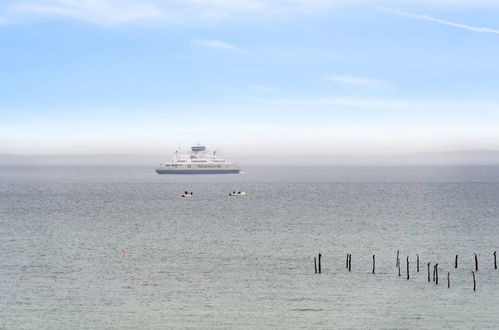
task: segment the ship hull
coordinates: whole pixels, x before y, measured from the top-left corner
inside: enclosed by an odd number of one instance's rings
[[[180,164],[174,165],[169,164],[156,167],[155,170],[157,174],[221,174],[237,174],[241,172],[241,170],[238,165],[232,164],[217,165],[213,164]]]
[[[211,170],[207,169],[187,169],[183,170],[175,169],[162,169],[158,168],[155,170],[157,174],[181,174],[185,175],[198,174],[237,174],[241,172],[241,170],[239,169],[215,169]]]

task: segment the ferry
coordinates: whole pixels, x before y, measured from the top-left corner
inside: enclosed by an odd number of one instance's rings
[[[205,146],[199,144],[191,147],[191,151],[186,153],[181,153],[177,150],[171,162],[161,164],[155,168],[156,174],[237,174],[241,172],[240,167],[227,159],[219,158],[216,155],[216,151],[212,152],[208,151]]]

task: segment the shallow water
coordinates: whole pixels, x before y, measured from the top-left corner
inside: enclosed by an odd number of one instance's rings
[[[242,175],[200,176],[158,176],[150,168],[134,167],[4,167],[0,169],[0,293],[0,329],[122,329],[217,328],[497,328],[499,323],[499,271],[493,268],[493,252],[499,248],[499,167],[247,167]],[[427,282],[427,262],[439,263],[439,285]],[[474,253],[478,253],[477,291],[473,292],[471,271],[474,267]],[[313,256],[323,254],[321,275],[314,275]],[[398,277],[395,261],[397,249],[401,254],[402,276]],[[346,253],[352,253],[352,272],[345,270]],[[246,197],[228,197],[232,190],[248,192]],[[406,280],[406,256],[410,257],[410,280]],[[180,198],[184,190],[194,191],[194,198]],[[421,257],[420,273],[416,273],[416,253]],[[371,274],[373,253],[376,257],[376,274]],[[454,269],[454,255],[459,253],[459,267]],[[451,288],[447,289],[447,272],[451,272]]]

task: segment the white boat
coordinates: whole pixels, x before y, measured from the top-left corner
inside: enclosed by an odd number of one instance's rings
[[[185,191],[181,196],[182,197],[191,197],[193,196],[193,192],[189,192]]]
[[[229,160],[216,157],[216,151],[212,152],[207,151],[206,147],[199,144],[191,147],[191,151],[186,153],[180,153],[176,150],[174,157],[171,162],[161,164],[155,168],[156,173],[161,174],[237,174],[241,172],[240,167]]]

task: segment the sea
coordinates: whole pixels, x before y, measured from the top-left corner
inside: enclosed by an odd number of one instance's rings
[[[23,167],[9,166],[0,169],[0,329],[405,329],[499,329],[499,271],[494,266],[494,251],[499,250],[499,166],[247,166],[240,175],[156,175],[152,167],[106,166]],[[315,274],[314,259],[321,253],[321,274]],[[229,197],[231,191],[245,191],[247,196]],[[436,262],[438,266],[438,284],[432,279]],[[193,191],[193,197],[181,198],[183,191]],[[347,254],[351,254],[351,269],[346,268]]]

